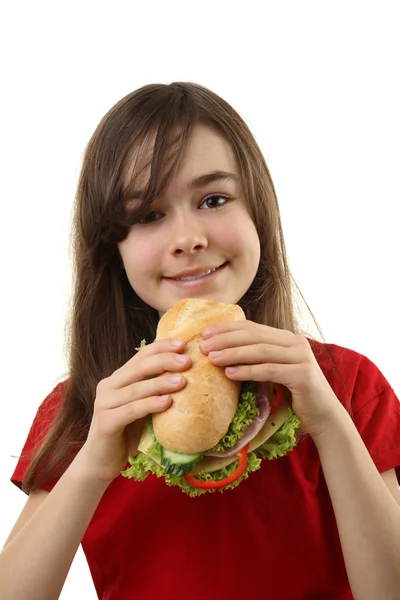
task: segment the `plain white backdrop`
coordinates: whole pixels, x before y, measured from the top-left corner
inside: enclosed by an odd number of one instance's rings
[[[68,238],[71,210],[82,154],[92,132],[106,111],[123,96],[146,83],[190,80],[208,86],[231,103],[247,121],[265,155],[278,193],[291,270],[328,341],[352,348],[374,360],[399,395],[400,387],[399,261],[400,67],[400,4],[395,0],[370,0],[245,2],[206,0],[199,2],[38,2],[3,3],[1,14],[2,91],[0,96],[1,208],[1,295],[0,508],[0,546],[4,542],[27,497],[8,482],[38,406],[66,369],[63,352],[63,331],[71,280]],[[96,597],[83,552],[79,550],[61,596],[62,600]]]

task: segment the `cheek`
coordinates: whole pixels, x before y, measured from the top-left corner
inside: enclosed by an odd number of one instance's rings
[[[255,257],[259,257],[260,253],[260,245],[256,227],[247,212],[234,219],[227,219],[223,224],[222,222],[215,232],[219,239],[223,240],[225,245],[234,251],[240,252],[241,254],[245,251]]]
[[[155,270],[160,263],[160,245],[157,239],[152,240],[149,236],[128,235],[128,237],[121,243],[119,248],[122,259],[129,278],[148,274],[153,270]]]

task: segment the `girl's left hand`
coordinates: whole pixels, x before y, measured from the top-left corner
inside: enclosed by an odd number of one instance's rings
[[[292,408],[301,421],[301,429],[312,436],[317,436],[325,429],[332,415],[339,410],[343,410],[342,406],[329,384],[317,362],[307,339],[300,335],[296,335],[289,331],[258,324],[248,320],[219,323],[203,331],[200,346],[203,353],[207,355],[212,364],[219,367],[225,367],[225,373],[228,378],[238,381],[270,382],[283,385],[288,388],[292,395]]]

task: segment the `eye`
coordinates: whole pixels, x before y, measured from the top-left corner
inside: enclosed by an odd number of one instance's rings
[[[218,208],[225,206],[229,201],[229,197],[221,194],[215,194],[205,198],[200,205],[200,207],[205,204],[207,203],[207,208],[211,209]]]
[[[158,221],[161,217],[162,219],[162,214],[156,211],[151,211],[148,215],[139,221],[139,223],[144,224],[152,223],[153,222]]]

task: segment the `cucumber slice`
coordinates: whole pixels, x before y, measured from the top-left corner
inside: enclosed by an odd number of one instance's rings
[[[190,472],[193,468],[203,457],[205,453],[187,454],[170,451],[162,447],[161,456],[161,464],[165,469],[165,473],[171,473],[179,476],[183,476]]]

